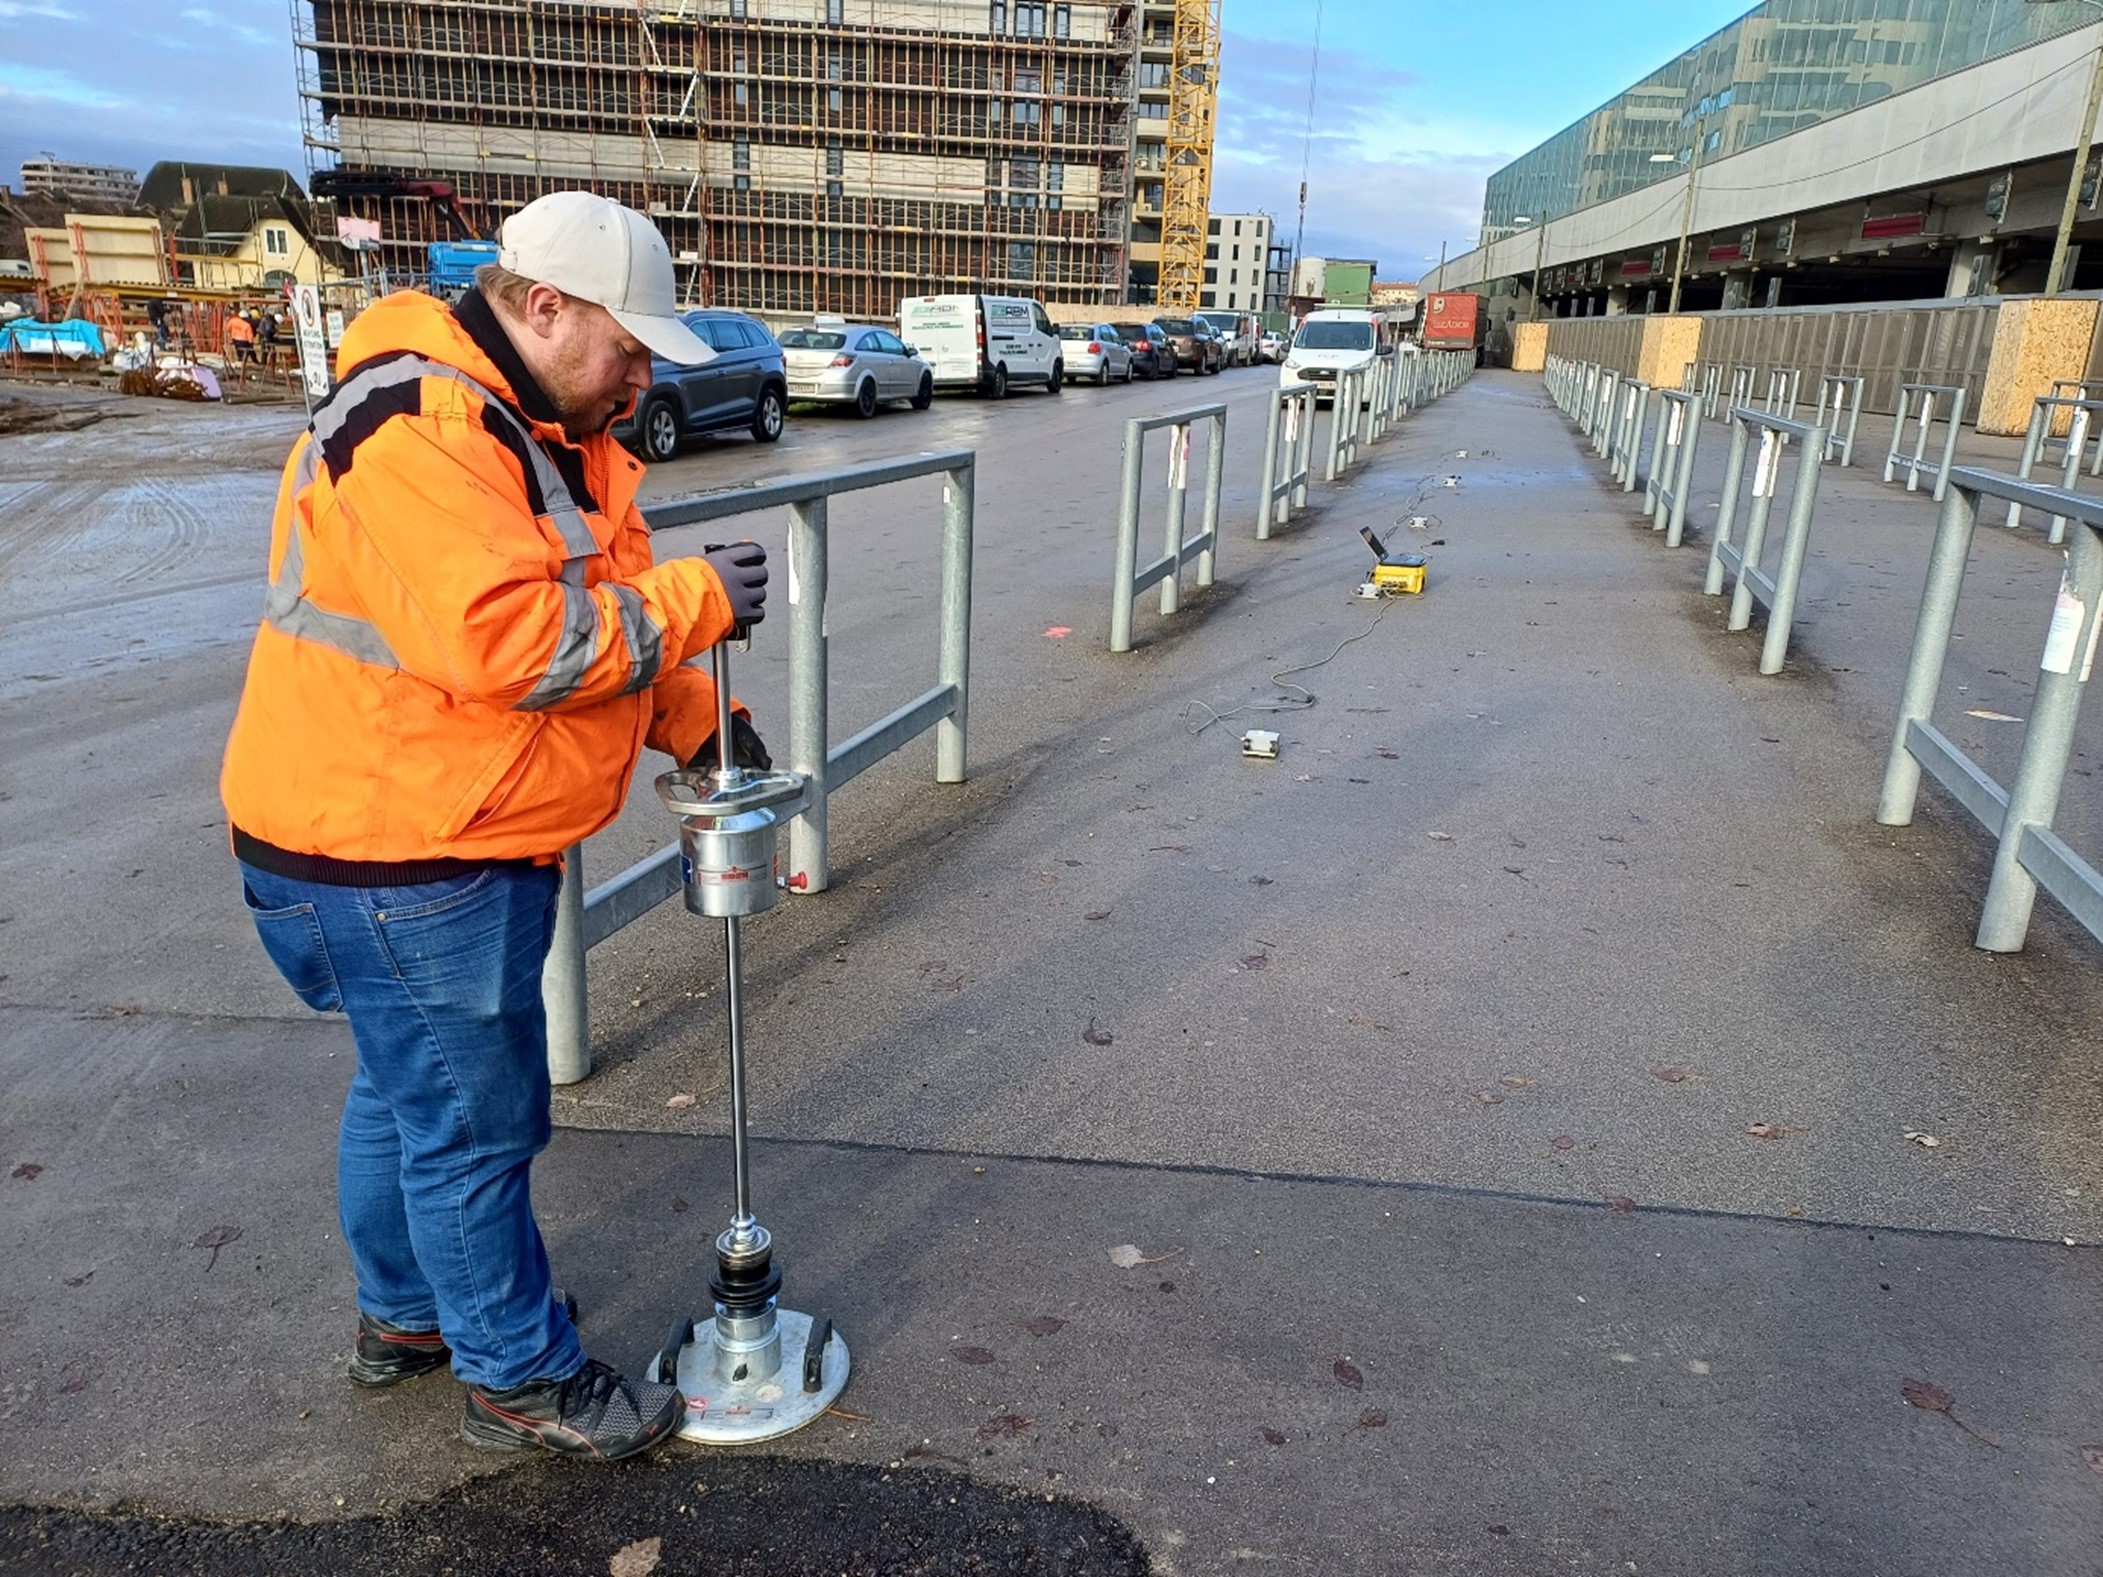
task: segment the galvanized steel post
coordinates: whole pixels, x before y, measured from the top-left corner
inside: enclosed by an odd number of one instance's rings
[[[1113,588],[1110,649],[1113,653],[1132,650],[1142,482],[1145,422],[1134,417],[1126,422],[1125,430]]]
[[[1748,429],[1741,423],[1733,423],[1731,448],[1727,459],[1717,521],[1703,588],[1705,594],[1713,596],[1722,594],[1725,569],[1722,549],[1729,545],[1737,511],[1738,491],[1742,478],[1748,441]]]
[[[975,466],[966,466],[944,473],[944,530],[942,546],[941,623],[937,683],[955,688],[955,709],[936,724],[938,783],[962,783],[967,775],[969,672],[973,544],[975,521]]]
[[[552,1085],[577,1084],[591,1074],[592,1064],[589,1036],[589,999],[583,935],[583,850],[581,844],[566,849],[549,954],[543,967],[542,986],[546,1028],[547,1066]]]

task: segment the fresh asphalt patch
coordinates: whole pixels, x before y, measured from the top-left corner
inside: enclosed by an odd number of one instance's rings
[[[698,1455],[675,1446],[638,1461],[604,1467],[537,1460],[392,1514],[327,1523],[274,1521],[237,1523],[16,1507],[0,1509],[0,1573],[40,1577],[191,1577],[510,1577],[525,1570],[620,1577],[1068,1577],[1143,1577],[1152,1569],[1141,1540],[1107,1513],[1071,1498],[999,1488],[941,1471],[768,1457]]]

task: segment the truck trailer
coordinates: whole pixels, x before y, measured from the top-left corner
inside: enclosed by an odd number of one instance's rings
[[[1490,316],[1487,299],[1465,292],[1430,293],[1423,298],[1424,316],[1421,343],[1426,350],[1468,351],[1474,354],[1479,366],[1488,331]]]

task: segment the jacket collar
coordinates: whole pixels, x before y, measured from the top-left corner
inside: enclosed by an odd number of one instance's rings
[[[552,400],[538,383],[515,348],[492,307],[478,287],[470,288],[453,308],[454,320],[506,381],[521,413],[537,423],[561,426],[561,418]]]

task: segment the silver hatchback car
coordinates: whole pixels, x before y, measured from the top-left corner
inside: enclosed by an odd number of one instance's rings
[[[789,400],[851,405],[862,418],[874,416],[883,403],[908,400],[915,410],[927,410],[933,399],[932,369],[891,331],[874,325],[853,324],[836,317],[820,316],[807,328],[790,329],[776,336],[783,352]]]
[[[1064,324],[1058,328],[1066,379],[1077,382],[1089,377],[1102,386],[1114,381],[1129,383],[1133,376],[1133,357],[1130,347],[1124,344],[1116,329],[1106,324]]]

